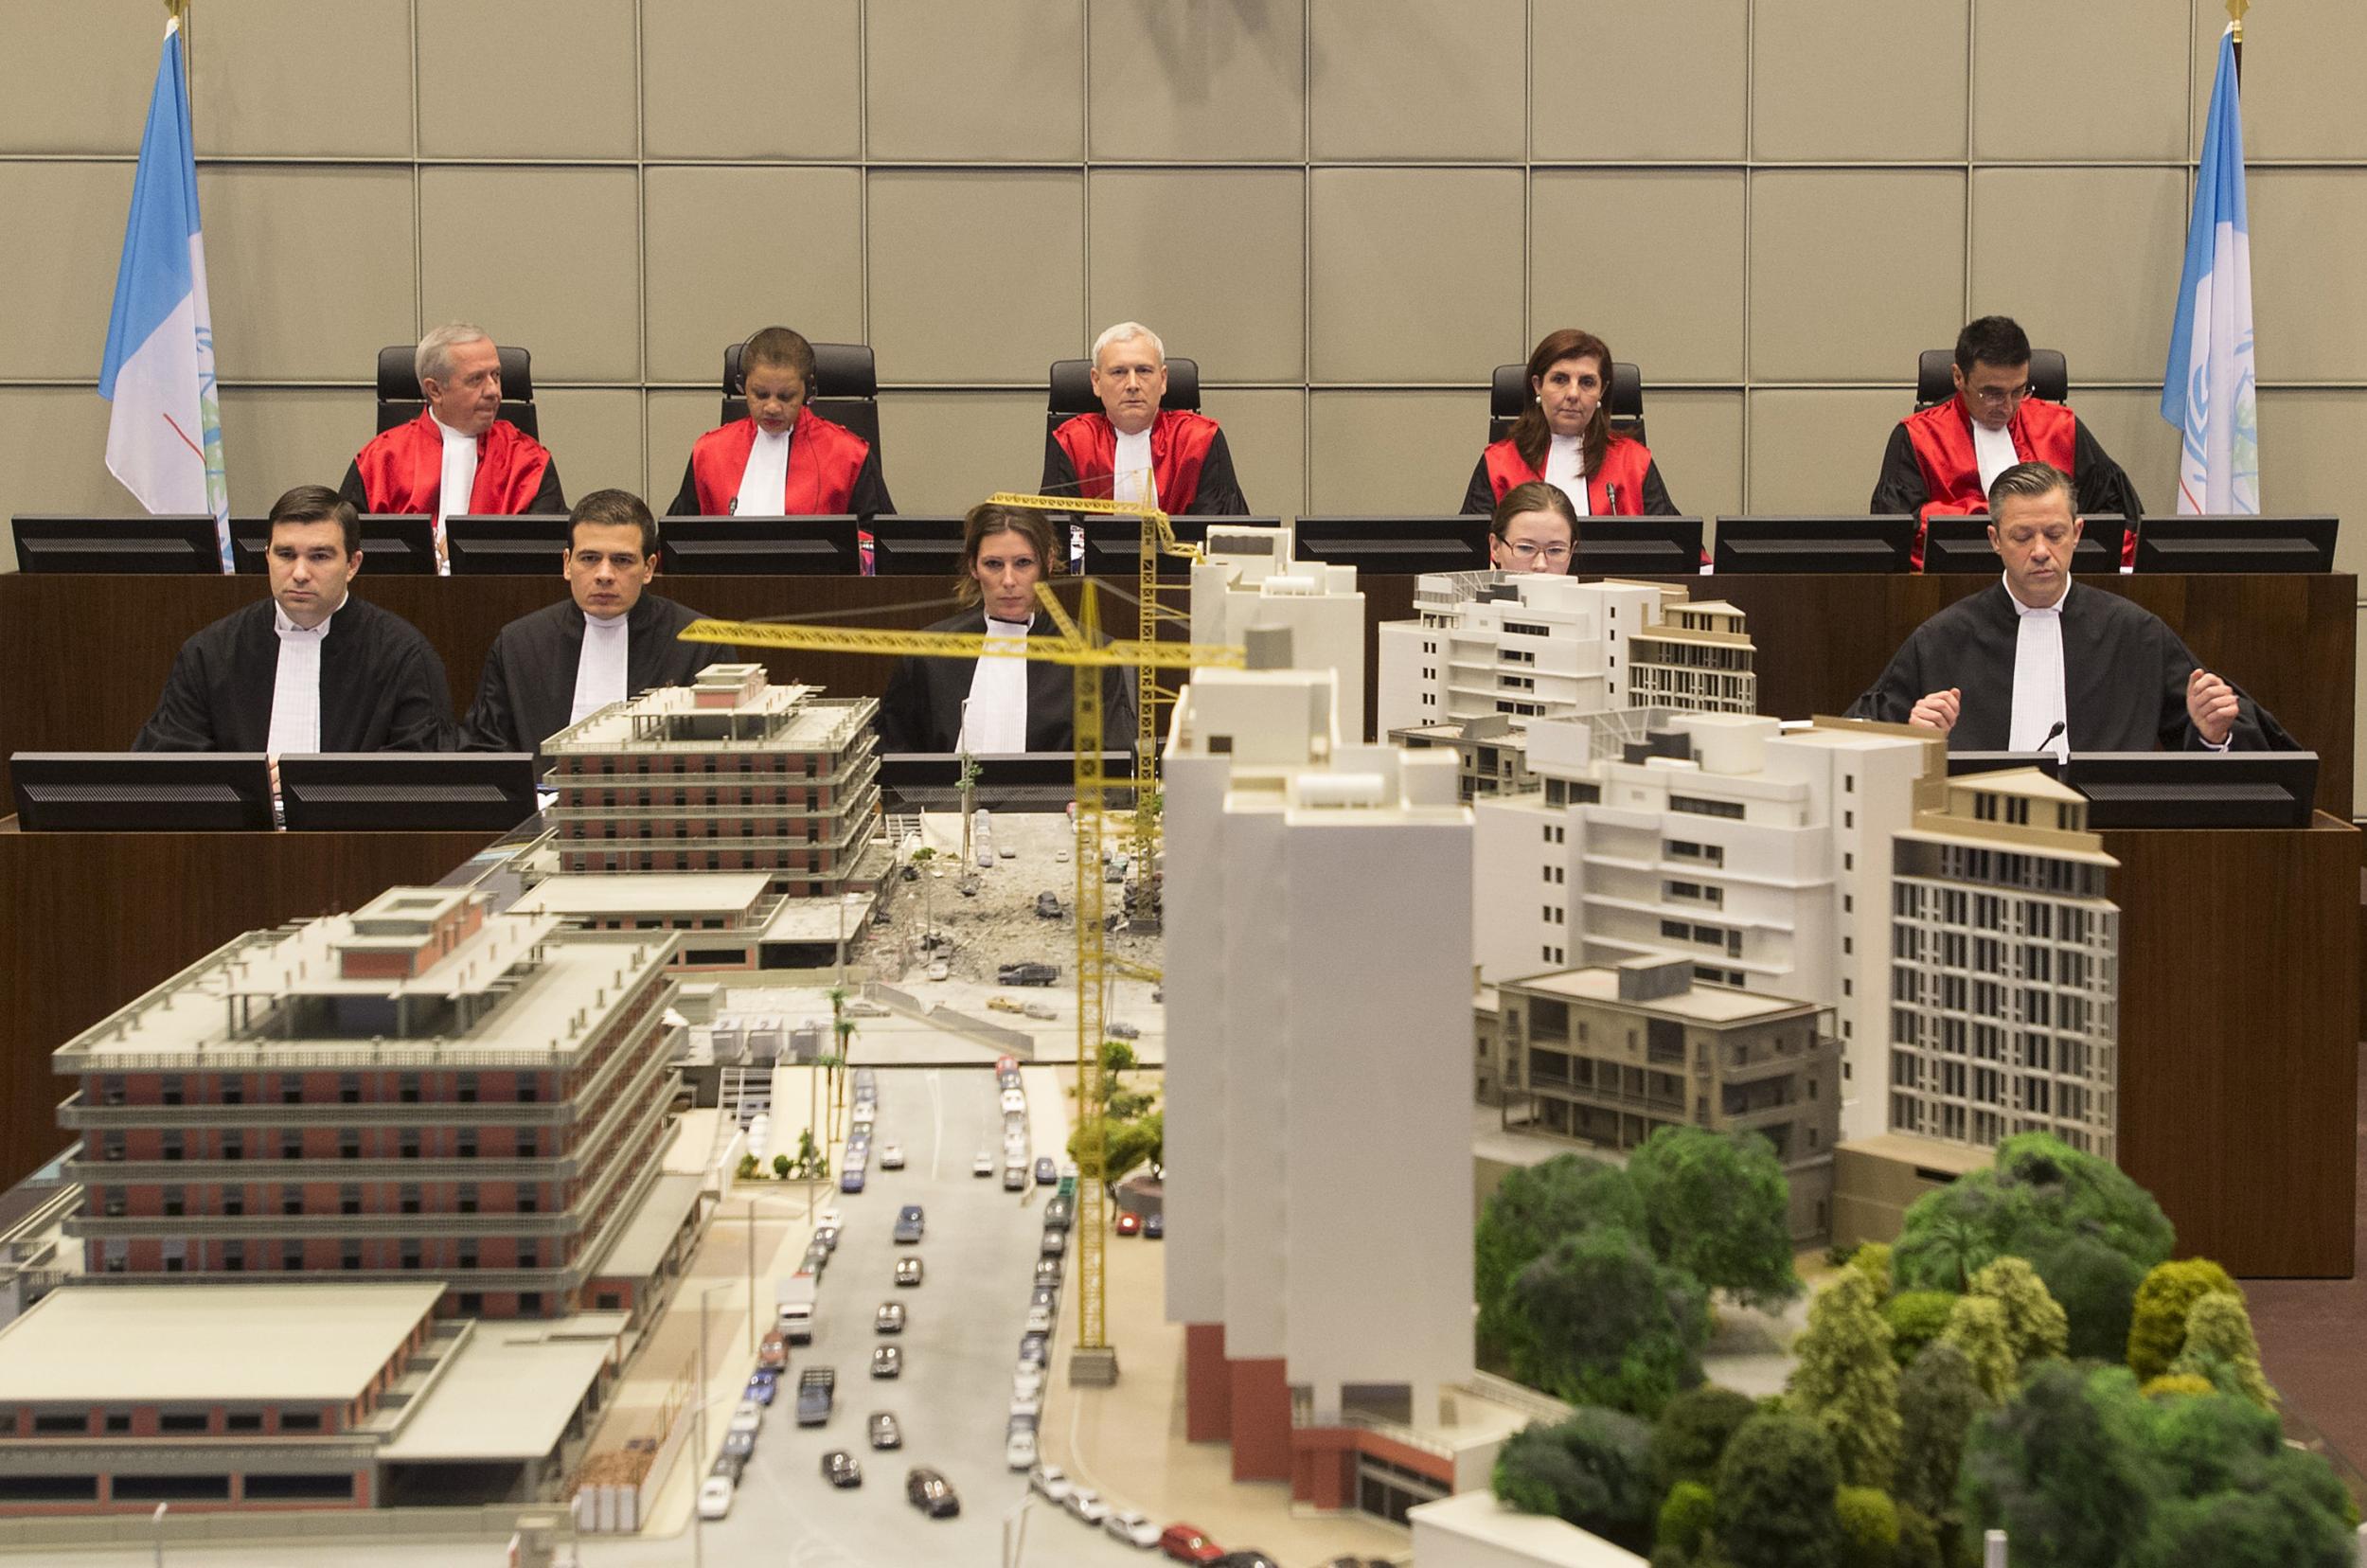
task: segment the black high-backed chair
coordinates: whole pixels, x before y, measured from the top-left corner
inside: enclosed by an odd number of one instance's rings
[[[1487,442],[1491,444],[1510,435],[1513,423],[1534,396],[1529,387],[1526,363],[1499,365],[1493,373]],[[1642,379],[1636,364],[1614,361],[1611,368],[1610,413],[1611,430],[1639,441],[1646,441]]]
[[[817,416],[843,426],[864,439],[884,462],[879,425],[876,360],[871,347],[860,344],[812,343],[815,359],[814,383],[809,405]],[[728,345],[723,354],[721,423],[730,423],[748,417],[740,360],[743,342]]]
[[[416,419],[425,407],[423,391],[415,369],[417,345],[395,345],[381,348],[377,367],[377,431],[382,433]],[[502,381],[501,417],[533,438],[540,439],[537,413],[533,399],[530,353],[524,347],[497,345]]]
[[[1103,412],[1103,405],[1093,390],[1090,378],[1093,362],[1084,358],[1054,361],[1049,368],[1047,434],[1077,415]],[[1201,406],[1200,382],[1196,360],[1171,356],[1166,361],[1169,383],[1161,402],[1161,408],[1198,411]]]
[[[1924,349],[1919,356],[1914,411],[1920,412],[1950,399],[1955,395],[1951,371],[1955,358],[1951,348]],[[2028,373],[2034,395],[2048,401],[2062,402],[2068,400],[2068,376],[2066,359],[2060,350],[2033,348]]]

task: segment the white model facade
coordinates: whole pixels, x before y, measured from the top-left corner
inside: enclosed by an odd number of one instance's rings
[[[1659,618],[1664,592],[1658,585],[1614,581],[1585,582],[1563,575],[1491,573],[1426,574],[1416,580],[1415,619],[1379,625],[1377,736],[1416,726],[1504,715],[1515,721],[1628,706],[1628,639]]]
[[[1474,957],[1486,981],[1663,953],[1692,958],[1696,980],[1832,1007],[1843,1052],[1843,1137],[1883,1131],[1883,1042],[1887,1038],[1890,848],[1920,804],[1933,804],[1926,770],[1945,767],[1939,744],[1870,726],[1846,725],[1782,735],[1773,718],[1681,713],[1664,732],[1628,744],[1623,759],[1600,759],[1589,722],[1544,721],[1531,725],[1527,764],[1544,782],[1538,793],[1480,801],[1474,809]]]
[[[1339,710],[1345,732],[1361,735],[1365,695],[1365,602],[1353,567],[1295,560],[1293,528],[1287,524],[1273,527],[1233,526],[1211,526],[1203,546],[1205,560],[1191,570],[1191,640],[1203,645],[1239,645],[1252,628],[1289,632],[1294,668],[1333,671],[1337,681]]]
[[[1471,815],[1456,799],[1453,757],[1337,741],[1333,682],[1325,670],[1200,671],[1180,699],[1167,749],[1167,1099],[1168,1317],[1195,1326],[1221,1323],[1228,1361],[1277,1361],[1312,1423],[1336,1422],[1347,1385],[1400,1387],[1416,1413],[1435,1413],[1440,1389],[1471,1376],[1469,1173],[1469,911],[1459,899],[1433,896],[1470,878]]]
[[[2086,829],[2086,800],[2075,792],[2031,768],[1951,779],[1944,807],[1920,812],[1895,842],[1892,908],[1890,1131],[1986,1149],[2020,1131],[2041,1131],[2102,1158],[2116,1158],[2118,909],[2105,895],[2108,874],[2117,864]]]
[[[1758,712],[1753,647],[1742,611],[1725,600],[1664,605],[1659,622],[1630,634],[1627,688],[1628,704],[1753,715]]]

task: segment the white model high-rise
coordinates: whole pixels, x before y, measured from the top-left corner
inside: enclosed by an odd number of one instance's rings
[[[1279,526],[1211,526],[1202,547],[1205,559],[1191,567],[1191,634],[1195,644],[1239,645],[1252,628],[1289,632],[1292,663],[1298,668],[1331,670],[1337,677],[1342,733],[1362,735],[1365,690],[1365,601],[1353,566],[1295,560],[1294,529],[1287,524]]]
[[[1628,706],[1628,640],[1659,618],[1664,590],[1654,584],[1615,581],[1585,582],[1562,575],[1483,573],[1426,574],[1416,580],[1414,621],[1384,622],[1378,628],[1377,735],[1420,726],[1502,716],[1521,721]]]
[[[1193,1394],[1232,1376],[1231,1432],[1237,1452],[1273,1441],[1242,1429],[1276,1405],[1241,1395],[1240,1367],[1255,1363],[1269,1392],[1304,1388],[1309,1420],[1335,1421],[1348,1385],[1396,1387],[1414,1412],[1435,1413],[1439,1389],[1470,1376],[1469,905],[1450,892],[1469,884],[1471,815],[1456,799],[1452,756],[1338,742],[1334,681],[1327,670],[1201,670],[1180,698],[1166,752],[1167,899],[1167,1316],[1188,1325]]]

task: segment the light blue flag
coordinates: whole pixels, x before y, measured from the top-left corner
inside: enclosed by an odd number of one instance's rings
[[[215,519],[224,572],[233,569],[211,327],[181,35],[177,20],[168,24],[137,168],[98,390],[112,404],[106,459],[108,468],[151,514],[211,514]]]
[[[2259,512],[2254,346],[2238,81],[2232,38],[2223,35],[2198,173],[2184,267],[2161,403],[2162,418],[2182,430],[2178,510],[2187,514],[2255,514]]]

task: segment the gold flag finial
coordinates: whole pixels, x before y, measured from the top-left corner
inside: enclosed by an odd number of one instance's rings
[[[2232,30],[2234,41],[2239,44],[2243,41],[2244,18],[2251,0],[2226,0],[2226,9],[2231,20]]]

